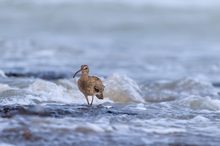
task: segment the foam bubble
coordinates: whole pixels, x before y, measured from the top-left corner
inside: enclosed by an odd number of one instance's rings
[[[125,75],[114,74],[108,78],[107,79],[105,82],[106,85],[104,93],[104,96],[108,97],[115,102],[127,103],[132,102],[144,102],[144,100],[141,95],[140,93],[141,93],[140,89],[137,83],[130,78]]]

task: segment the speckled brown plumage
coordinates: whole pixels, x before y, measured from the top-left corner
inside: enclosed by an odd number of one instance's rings
[[[98,99],[102,99],[104,98],[103,96],[104,86],[102,82],[98,77],[94,76],[89,76],[89,69],[88,65],[82,65],[80,70],[75,73],[73,77],[74,78],[78,72],[79,73],[81,70],[81,76],[77,83],[78,83],[78,87],[79,89],[84,95],[87,101],[88,105],[92,105],[93,103],[94,97],[95,95]],[[92,96],[92,99],[91,103],[89,103],[88,96]]]

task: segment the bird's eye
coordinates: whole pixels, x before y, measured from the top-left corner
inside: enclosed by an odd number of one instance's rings
[[[89,68],[85,67],[84,70],[85,70]]]

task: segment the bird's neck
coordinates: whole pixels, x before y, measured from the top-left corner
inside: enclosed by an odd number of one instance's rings
[[[83,80],[87,80],[88,78],[88,73],[82,73],[80,79]]]

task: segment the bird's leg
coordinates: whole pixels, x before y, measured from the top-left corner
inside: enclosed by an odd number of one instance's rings
[[[92,96],[92,100],[90,104],[90,106],[92,106],[94,98],[94,96]]]
[[[86,100],[88,105],[91,105],[89,103],[88,96],[85,96]]]

